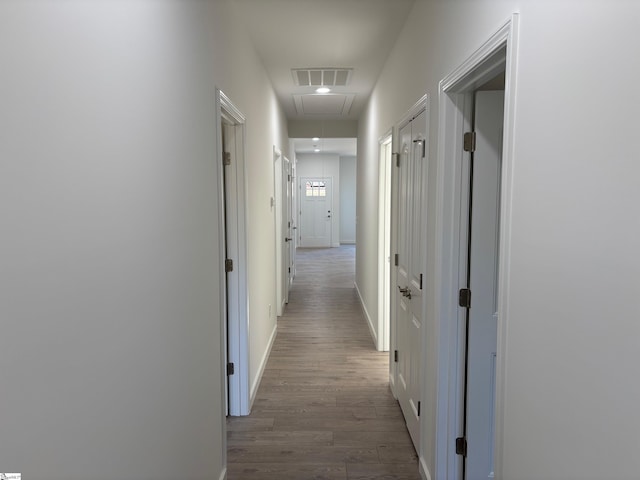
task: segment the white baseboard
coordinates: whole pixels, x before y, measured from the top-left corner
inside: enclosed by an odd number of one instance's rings
[[[219,479],[220,480],[226,480],[227,476],[227,473],[226,466],[221,473]]]
[[[422,455],[420,455],[419,466],[419,472],[423,480],[431,480],[431,475],[430,475],[428,467]]]
[[[370,333],[374,342],[374,346],[378,349],[378,340],[376,330],[373,325],[371,317],[365,305],[357,283],[358,282],[354,282],[354,285],[359,298],[362,309],[370,331]]]
[[[260,383],[275,340],[277,332],[277,323],[276,323],[271,334],[267,347],[260,362],[260,365],[256,376],[251,386],[250,391],[250,395],[249,404],[251,409],[255,400]]]

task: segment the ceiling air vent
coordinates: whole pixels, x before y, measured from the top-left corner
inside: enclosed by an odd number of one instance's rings
[[[326,86],[346,86],[349,82],[353,68],[305,68],[303,69],[292,69],[294,83],[299,86],[309,86],[313,87]]]

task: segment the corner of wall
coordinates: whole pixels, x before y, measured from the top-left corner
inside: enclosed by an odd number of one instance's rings
[[[258,371],[252,383],[250,390],[250,410],[253,405],[264,373],[271,351],[277,335],[277,322],[274,326],[268,342],[267,347],[261,359],[259,366]]]
[[[425,460],[423,456],[421,454],[419,461],[419,472],[423,480],[431,480],[431,476],[427,465]]]
[[[357,282],[354,284],[358,297],[361,306],[368,326],[371,334],[374,345],[378,351],[382,351],[379,346],[377,329],[368,311],[364,302],[359,288]]]

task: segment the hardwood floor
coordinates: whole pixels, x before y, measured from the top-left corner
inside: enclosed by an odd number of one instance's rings
[[[278,320],[278,334],[250,416],[228,418],[228,480],[419,480],[417,458],[399,408],[388,387],[388,353],[376,352],[354,286],[355,249],[352,245],[329,249],[300,249],[297,256],[297,274],[284,315]]]

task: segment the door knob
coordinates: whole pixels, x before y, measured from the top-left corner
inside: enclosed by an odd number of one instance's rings
[[[294,240],[291,238],[285,237],[285,242],[288,242]]]

